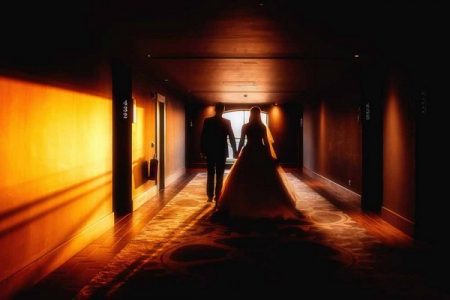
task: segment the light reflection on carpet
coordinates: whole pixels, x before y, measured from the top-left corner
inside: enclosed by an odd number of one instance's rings
[[[146,225],[142,232],[135,238],[87,285],[78,294],[78,299],[104,299],[139,298],[139,293],[160,297],[203,296],[210,298],[212,293],[224,296],[239,288],[243,294],[255,295],[255,290],[264,295],[289,295],[291,287],[301,283],[303,293],[314,292],[316,296],[327,294],[376,298],[395,295],[402,298],[409,292],[397,289],[384,282],[380,286],[380,273],[374,272],[382,244],[348,216],[311,189],[292,174],[287,174],[288,179],[294,187],[298,200],[296,205],[305,218],[295,223],[242,222],[225,224],[214,222],[210,219],[214,205],[206,202],[205,188],[206,174],[200,173]]]

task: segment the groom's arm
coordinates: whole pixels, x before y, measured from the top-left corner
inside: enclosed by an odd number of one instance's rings
[[[231,122],[229,120],[227,123],[228,133],[230,141],[231,146],[233,151],[233,157],[236,157],[237,155],[236,143],[234,134],[231,126]]]
[[[238,149],[238,153],[240,153],[244,145],[246,132],[246,125],[244,124],[241,129],[241,136]]]

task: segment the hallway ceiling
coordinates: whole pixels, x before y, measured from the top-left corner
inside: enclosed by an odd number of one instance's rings
[[[236,1],[224,0],[160,1],[138,0],[113,0],[108,2],[80,0],[73,4],[45,2],[33,3],[25,11],[18,3],[16,9],[24,22],[18,22],[13,11],[3,22],[15,24],[15,32],[6,32],[5,39],[13,41],[4,45],[2,50],[8,52],[24,61],[40,58],[42,65],[59,56],[63,59],[74,56],[105,54],[109,57],[118,57],[132,64],[133,68],[142,70],[161,84],[184,95],[188,100],[209,102],[258,103],[280,102],[299,99],[342,86],[357,85],[356,81],[363,67],[374,59],[383,56],[416,58],[444,48],[436,46],[430,29],[443,28],[445,10],[433,4],[424,5],[419,2],[402,1],[388,2],[343,2],[280,0],[248,0]]]
[[[110,36],[114,37],[114,50],[149,72],[157,79],[170,87],[174,87],[200,101],[213,102],[220,101],[234,103],[265,103],[286,101],[298,98],[308,93],[331,88],[340,82],[352,79],[358,70],[358,64],[362,58],[354,58],[355,54],[369,55],[369,48],[354,36],[347,34],[337,34],[325,26],[310,21],[303,11],[291,1],[236,1],[203,1],[200,6],[199,2],[172,2],[168,6],[163,3],[149,5],[145,2],[141,2],[130,11],[120,4],[112,8],[112,15],[121,20],[112,24]]]

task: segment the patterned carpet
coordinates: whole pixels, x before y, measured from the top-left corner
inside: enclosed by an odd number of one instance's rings
[[[79,293],[76,299],[212,298],[269,296],[279,298],[315,297],[382,299],[450,299],[445,282],[439,282],[430,265],[430,260],[424,258],[423,253],[414,249],[394,249],[385,246],[349,217],[293,175],[286,174],[298,197],[297,207],[304,217],[298,222],[278,222],[256,221],[251,222],[216,220],[211,217],[215,205],[206,201],[205,189],[206,173],[200,173],[146,225],[142,232],[134,239],[87,285]]]

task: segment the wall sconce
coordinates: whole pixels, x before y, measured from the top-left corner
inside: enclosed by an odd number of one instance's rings
[[[132,123],[135,124],[137,120],[137,109],[136,100],[133,96],[132,100],[133,102],[133,110]]]

